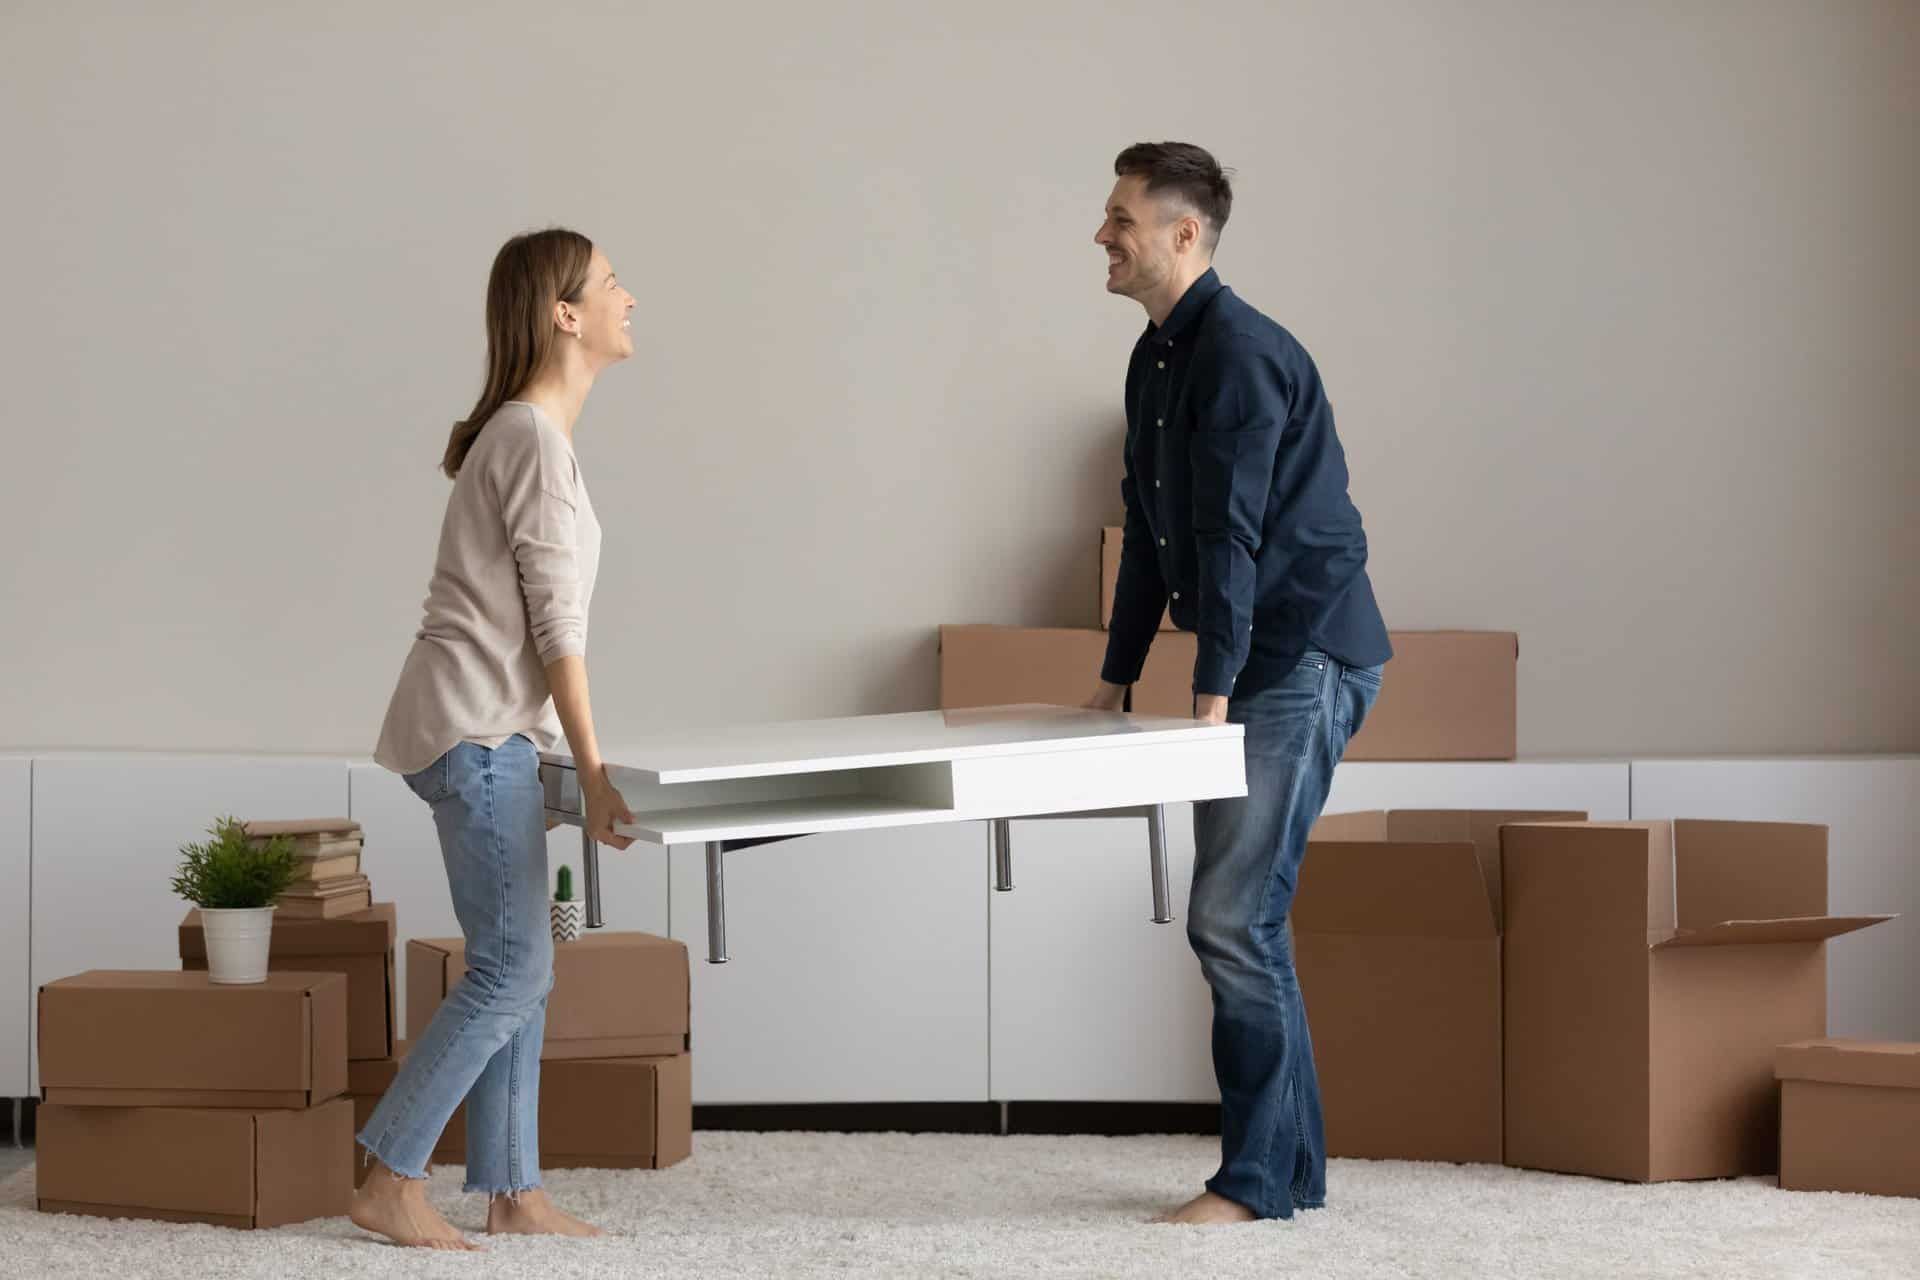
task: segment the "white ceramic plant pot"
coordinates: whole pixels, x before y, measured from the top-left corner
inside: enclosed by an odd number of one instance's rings
[[[551,900],[550,917],[552,938],[556,942],[574,941],[579,938],[582,926],[582,904],[578,901]]]
[[[264,982],[267,976],[272,921],[275,906],[252,909],[200,909],[200,915],[206,943],[209,979],[214,984],[251,984]]]

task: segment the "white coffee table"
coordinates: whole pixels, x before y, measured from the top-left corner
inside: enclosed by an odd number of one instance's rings
[[[1154,923],[1171,922],[1165,855],[1165,804],[1245,795],[1242,726],[1039,704],[1021,705],[721,727],[689,731],[637,743],[606,769],[635,818],[615,831],[658,846],[698,842],[705,845],[710,963],[725,963],[724,862],[733,850],[827,832],[963,821],[986,821],[998,890],[1011,891],[1011,822],[1018,818],[1139,817],[1148,823]],[[597,843],[587,836],[577,772],[570,755],[545,753],[540,768],[548,815],[582,828],[586,925],[602,926]]]

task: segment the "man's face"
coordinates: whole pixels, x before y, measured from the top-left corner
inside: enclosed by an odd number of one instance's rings
[[[1108,253],[1107,291],[1137,299],[1152,292],[1172,277],[1176,259],[1175,237],[1182,218],[1145,190],[1145,177],[1135,175],[1118,178],[1106,206],[1106,217],[1094,239]]]

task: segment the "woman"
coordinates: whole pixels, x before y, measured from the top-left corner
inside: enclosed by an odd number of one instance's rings
[[[392,696],[375,756],[431,807],[465,946],[466,973],[441,1004],[357,1139],[376,1167],[353,1202],[352,1221],[401,1244],[460,1250],[476,1248],[426,1202],[424,1179],[432,1150],[456,1107],[467,1101],[467,1190],[489,1195],[488,1233],[600,1234],[554,1206],[540,1188],[537,1131],[540,1056],[552,966],[544,810],[537,756],[566,741],[583,781],[588,832],[616,849],[631,845],[612,825],[633,818],[604,771],[593,727],[584,657],[588,606],[598,566],[600,531],[572,449],[574,423],[599,372],[633,353],[628,314],[635,303],[589,240],[571,231],[552,229],[510,239],[494,260],[487,295],[488,358],[484,390],[471,415],[454,426],[441,466],[453,481],[421,625]]]

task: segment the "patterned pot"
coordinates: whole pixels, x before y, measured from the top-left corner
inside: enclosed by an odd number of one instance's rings
[[[576,940],[580,936],[583,920],[582,903],[575,901],[554,899],[550,905],[550,917],[552,938],[556,943]]]

